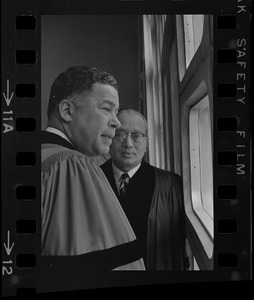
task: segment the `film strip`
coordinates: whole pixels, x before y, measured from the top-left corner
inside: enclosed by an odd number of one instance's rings
[[[46,14],[60,14],[77,13],[82,4],[78,1],[51,1],[51,5],[46,1],[42,5],[41,1],[17,1],[9,0],[1,2],[2,30],[2,75],[1,79],[2,93],[2,261],[2,272],[3,296],[24,295],[36,295],[38,282],[44,279],[40,277],[40,195],[40,161],[41,87],[41,22],[41,15]],[[200,13],[213,14],[214,20],[214,160],[214,271],[176,274],[174,281],[182,282],[189,281],[200,282],[204,277],[208,281],[235,281],[250,280],[251,276],[251,179],[250,80],[250,0],[236,1],[214,1],[208,4],[201,1],[175,1],[160,4],[168,9],[164,11],[150,1],[108,1],[110,9],[115,13],[123,13],[127,7],[130,14],[137,10],[140,14],[153,12],[159,14],[168,11],[176,14],[187,13]],[[89,12],[97,12],[88,0]],[[110,13],[103,7],[98,13]],[[168,283],[172,282],[169,275]],[[167,283],[163,277],[162,283]],[[158,278],[155,283],[161,283]]]
[[[250,172],[244,169],[251,156],[243,149],[249,149],[250,144],[244,142],[250,140],[250,136],[247,134],[249,125],[244,118],[245,113],[241,114],[243,107],[239,107],[239,104],[246,106],[246,86],[248,86],[246,62],[244,58],[248,60],[247,45],[248,38],[241,37],[242,16],[241,14],[245,7],[238,5],[236,15],[227,15],[219,16],[217,20],[218,31],[216,37],[218,42],[217,61],[219,64],[218,74],[220,74],[217,86],[218,105],[217,126],[218,149],[217,150],[217,162],[220,176],[218,177],[219,181],[217,188],[218,201],[216,203],[216,210],[218,210],[216,226],[217,230],[222,240],[231,235],[233,237],[227,246],[223,245],[218,254],[217,261],[219,267],[231,267],[240,270],[246,253],[243,250],[243,243],[241,247],[238,238],[244,234],[241,228],[243,225],[242,218],[239,214],[238,208],[239,202],[246,198],[244,188],[245,176],[250,177]],[[232,272],[232,278],[241,278],[241,272],[237,271]],[[248,210],[242,202],[242,208],[247,216]],[[222,37],[227,34],[227,43]],[[235,105],[229,101],[231,100],[235,101]]]

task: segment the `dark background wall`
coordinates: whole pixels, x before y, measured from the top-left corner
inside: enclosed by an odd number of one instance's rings
[[[97,67],[106,71],[114,75],[117,80],[120,87],[119,93],[120,107],[128,107],[138,109],[138,40],[137,15],[132,15],[43,15],[41,21],[41,56],[42,84],[41,88],[42,118],[42,129],[45,129],[47,122],[47,117],[46,113],[50,88],[57,75],[65,69],[71,66],[78,65],[84,65]]]

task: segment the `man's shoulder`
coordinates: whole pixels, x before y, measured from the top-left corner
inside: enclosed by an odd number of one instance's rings
[[[181,176],[171,171],[155,167],[152,168],[154,168],[155,178],[155,191],[160,191],[158,190],[168,193],[173,189],[179,191],[181,194],[182,190],[182,184],[183,184]]]
[[[90,158],[83,154],[75,150],[70,149],[63,146],[51,144],[49,145],[44,145],[46,146],[42,148],[42,170],[46,171],[47,170],[54,164],[55,165],[56,164],[60,166],[67,163],[68,164],[76,165],[78,164],[90,166],[88,165],[94,165],[94,163]]]
[[[112,169],[112,159],[109,159],[101,165],[100,166],[103,171],[106,171]]]
[[[150,166],[154,169],[155,175],[157,179],[162,181],[166,180],[166,181],[170,180],[171,182],[180,183],[182,182],[182,177],[176,173],[172,172],[173,171],[162,169],[154,166]]]
[[[47,153],[47,157],[63,157],[67,158],[74,157],[86,157],[83,154],[75,150],[73,150],[61,145],[52,143],[47,143],[49,144],[43,144],[41,148],[42,152],[43,153]]]

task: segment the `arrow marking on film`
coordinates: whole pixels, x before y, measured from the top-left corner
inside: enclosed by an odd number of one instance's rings
[[[7,255],[11,255],[10,254],[14,245],[14,241],[10,247],[10,232],[8,229],[7,234],[7,246],[4,242],[3,244],[5,248]]]
[[[9,85],[9,79],[7,79],[7,88],[6,95],[3,91],[3,95],[6,102],[7,106],[9,106],[11,101],[14,94],[14,92],[10,93],[12,94],[10,96]]]

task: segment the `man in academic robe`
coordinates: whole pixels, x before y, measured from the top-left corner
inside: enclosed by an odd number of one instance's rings
[[[123,109],[119,111],[117,116],[122,126],[116,130],[116,134],[110,147],[110,152],[111,158],[101,166],[127,216],[139,242],[147,270],[186,270],[185,244],[185,215],[182,186],[182,180],[180,176],[172,172],[154,167],[144,161],[143,158],[148,146],[148,131],[147,122],[144,116],[137,111],[130,109]]]
[[[137,240],[132,228],[103,172],[91,158],[107,154],[116,129],[121,125],[116,116],[119,104],[117,84],[114,78],[107,73],[93,68],[80,66],[69,68],[58,76],[52,85],[49,102],[48,113],[48,127],[41,135],[42,144],[41,195],[41,221],[42,268],[44,277],[57,282],[65,288],[69,288],[85,279],[85,285],[89,281],[89,277],[94,273],[98,274],[102,271],[115,270],[145,270],[144,263],[137,246]],[[65,275],[64,281],[62,275]]]

